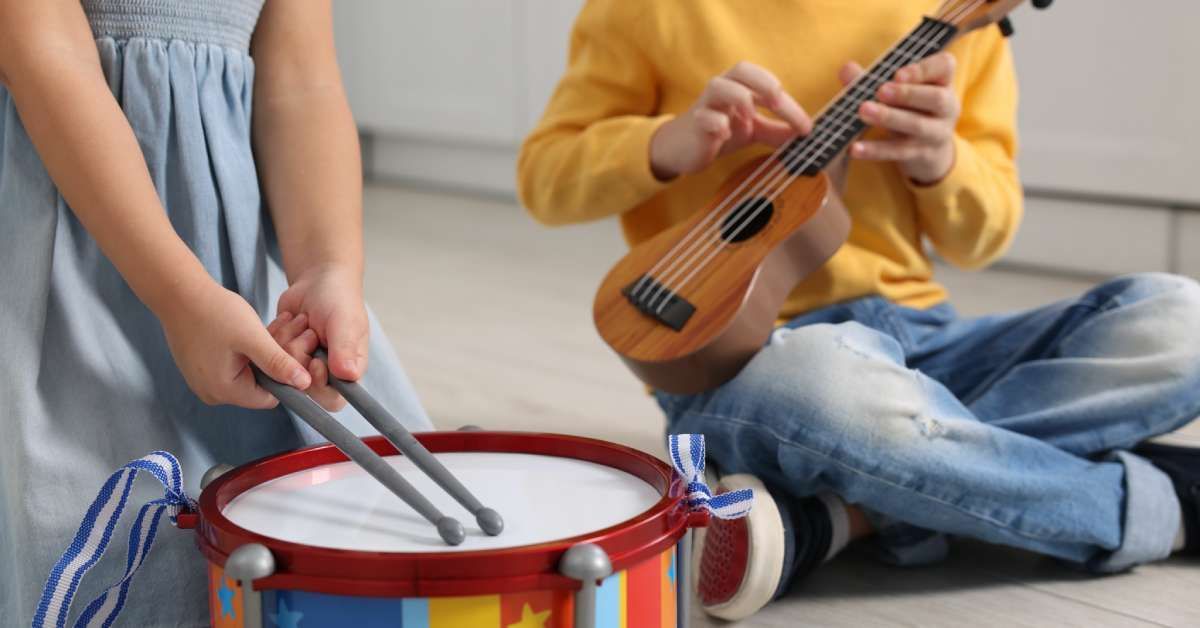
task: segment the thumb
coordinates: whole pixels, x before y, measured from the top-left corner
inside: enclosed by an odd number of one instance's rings
[[[271,378],[299,389],[306,389],[311,383],[311,377],[305,368],[282,348],[272,336],[263,328],[253,335],[244,349],[244,353],[250,361]]]
[[[350,316],[342,320],[333,320],[329,326],[327,342],[329,370],[337,378],[348,381],[356,381],[362,377],[367,367],[368,345],[368,327],[364,316]]]

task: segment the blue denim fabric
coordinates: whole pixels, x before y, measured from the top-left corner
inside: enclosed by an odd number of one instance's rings
[[[1167,556],[1180,521],[1179,503],[1165,474],[1126,450],[1146,439],[1180,428],[1200,414],[1200,286],[1188,279],[1164,274],[1145,274],[1110,280],[1079,298],[1020,313],[960,319],[949,304],[919,311],[873,297],[836,305],[798,317],[776,331],[766,346],[735,379],[713,392],[691,396],[657,395],[673,432],[706,434],[710,459],[724,473],[755,473],[780,496],[801,497],[829,490],[864,508],[874,520],[885,555],[902,564],[936,561],[946,553],[945,533],[1033,550],[1106,573]]]

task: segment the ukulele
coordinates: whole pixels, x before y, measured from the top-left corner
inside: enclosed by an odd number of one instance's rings
[[[939,9],[885,54],[819,113],[808,136],[794,138],[770,155],[751,161],[726,181],[710,206],[632,249],[608,274],[597,291],[592,314],[599,333],[641,380],[653,388],[676,394],[692,394],[711,390],[732,379],[767,342],[785,299],[800,281],[824,264],[847,240],[851,221],[825,170],[866,127],[856,112],[901,68],[939,52],[962,34],[998,22],[1009,35],[1007,16],[1023,0],[946,0]],[[1034,5],[1049,5],[1047,0],[1035,0]]]

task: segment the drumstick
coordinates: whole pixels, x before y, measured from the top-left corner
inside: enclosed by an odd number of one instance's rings
[[[488,534],[494,536],[500,534],[503,529],[503,520],[498,512],[481,504],[468,489],[360,384],[339,379],[329,373],[329,382],[363,417],[391,443],[465,508],[474,515],[480,528]],[[326,351],[318,348],[314,356],[328,362]]]
[[[465,538],[465,530],[461,523],[453,518],[442,514],[429,500],[410,484],[388,463],[366,445],[347,428],[339,423],[313,400],[300,390],[276,381],[264,374],[256,366],[250,365],[256,381],[288,408],[341,451],[352,461],[372,476],[436,527],[441,538],[449,545],[460,545]]]

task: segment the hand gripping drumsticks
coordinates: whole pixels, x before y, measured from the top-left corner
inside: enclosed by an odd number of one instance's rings
[[[494,510],[486,507],[397,420],[373,397],[359,384],[338,379],[330,372],[328,376],[331,384],[362,416],[394,446],[451,496],[476,517],[477,523],[484,532],[492,536],[500,535],[504,525],[500,514]],[[326,352],[319,347],[314,356],[329,363]]]
[[[256,381],[299,417],[341,451],[353,462],[363,469],[435,526],[442,539],[449,545],[460,545],[465,538],[465,530],[459,521],[443,514],[422,494],[408,482],[388,463],[366,445],[348,429],[337,421],[302,391],[274,380],[251,365]],[[372,399],[365,390],[355,384],[363,398]],[[389,415],[389,419],[402,429],[398,422]],[[374,417],[367,418],[373,425],[377,425]],[[431,454],[422,447],[424,454],[432,458]],[[498,513],[494,520],[500,521]]]

